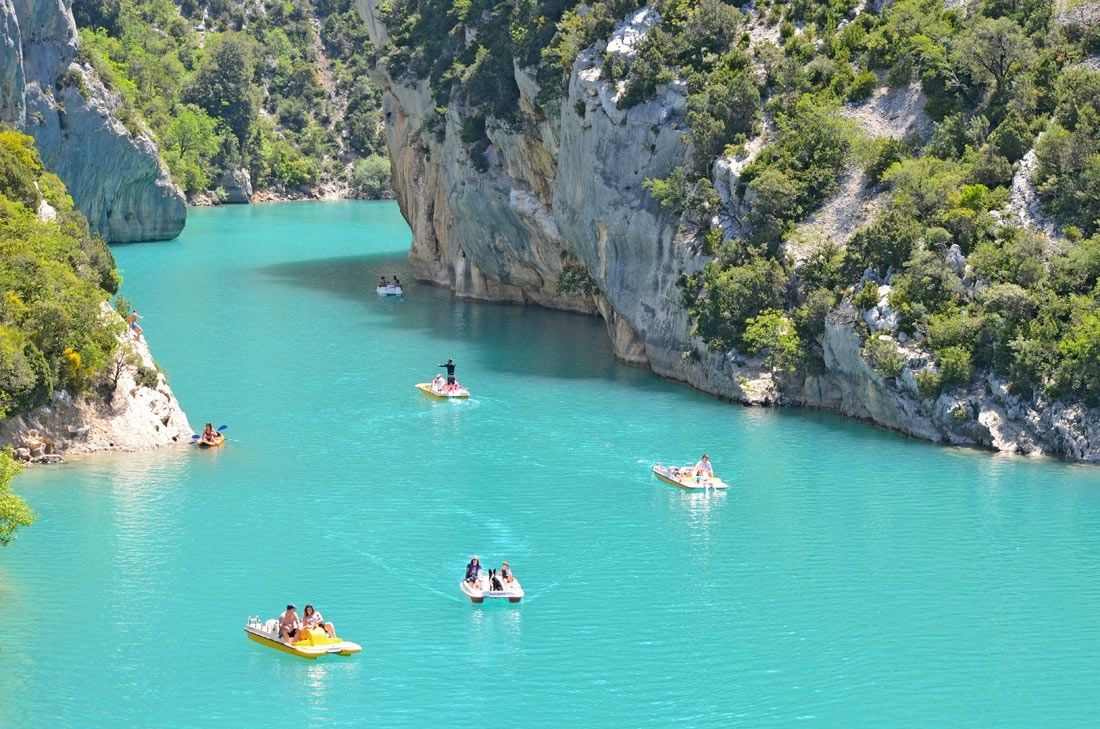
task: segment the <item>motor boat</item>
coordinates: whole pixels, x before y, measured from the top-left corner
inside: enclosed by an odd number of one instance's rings
[[[321,628],[304,628],[299,631],[298,640],[292,643],[285,643],[280,636],[278,619],[261,620],[256,615],[248,618],[245,629],[248,638],[263,645],[304,658],[314,660],[323,655],[334,654],[348,656],[362,651],[362,647],[358,644],[338,638],[331,637]]]

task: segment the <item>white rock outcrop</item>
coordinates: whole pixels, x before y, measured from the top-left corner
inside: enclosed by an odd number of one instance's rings
[[[137,384],[137,367],[129,366],[122,370],[112,391],[108,393],[96,391],[82,396],[59,390],[54,392],[49,402],[28,413],[0,421],[0,446],[12,445],[18,454],[30,459],[50,460],[49,456],[72,455],[105,451],[138,451],[173,445],[188,445],[193,432],[186,416],[162,374],[157,371],[155,388]],[[127,332],[120,336],[120,347],[131,351],[144,368],[155,371],[155,365],[145,339]],[[112,309],[104,315],[117,316]]]
[[[62,179],[78,208],[86,215],[93,230],[111,242],[174,239],[184,226],[186,211],[183,193],[173,184],[159,158],[155,143],[146,133],[131,134],[116,117],[118,98],[104,88],[93,70],[75,61],[79,42],[70,6],[63,0],[0,0],[0,121],[10,122],[34,137],[44,165]]]

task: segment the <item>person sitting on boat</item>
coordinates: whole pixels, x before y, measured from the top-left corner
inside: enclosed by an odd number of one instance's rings
[[[434,378],[431,384],[431,389],[435,392],[443,392],[445,385],[445,380],[441,374],[437,374]]]
[[[503,561],[500,569],[498,573],[506,588],[511,586],[515,580],[510,568],[508,561]]]
[[[378,287],[382,288],[386,288],[390,285],[384,275],[380,277],[380,281],[379,279]]]
[[[396,274],[395,276],[394,274],[393,282],[393,286],[399,288],[400,288],[401,284],[399,279]]]
[[[331,622],[325,622],[323,617],[320,613],[316,611],[312,604],[307,604],[304,609],[302,620],[302,625],[304,629],[322,628],[330,638],[336,638],[334,626]]]
[[[480,566],[478,556],[474,555],[471,559],[466,568],[466,572],[465,581],[473,585],[478,585],[480,574]]]
[[[447,382],[448,389],[453,389],[456,384],[455,373],[455,364],[451,358],[448,358],[447,362],[438,366],[446,369],[447,375],[446,384]]]
[[[704,453],[700,461],[694,466],[694,474],[697,476],[704,477],[709,479],[714,477],[713,468],[709,459],[708,455]]]
[[[204,430],[200,439],[200,443],[211,445],[216,443],[220,434],[212,427],[212,423],[208,422],[205,426]]]
[[[294,604],[288,604],[285,612],[279,616],[279,632],[281,640],[288,644],[292,643],[298,636],[301,627],[301,623],[296,612],[296,608]]]

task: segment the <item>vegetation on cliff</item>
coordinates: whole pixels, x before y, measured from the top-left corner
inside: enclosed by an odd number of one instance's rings
[[[85,217],[76,209],[59,178],[43,170],[31,137],[8,129],[0,129],[0,293],[0,418],[26,412],[48,401],[55,388],[78,392],[90,388],[107,370],[117,347],[117,336],[125,326],[120,317],[104,317],[101,306],[120,284],[110,251],[101,239],[90,235]]]
[[[388,169],[383,142],[379,92],[366,75],[372,48],[350,0],[300,0],[251,3],[218,2],[205,5],[167,0],[76,0],[73,11],[80,29],[83,56],[124,99],[123,119],[129,126],[150,128],[175,181],[190,195],[218,188],[220,171],[246,167],[254,186],[293,193],[324,186],[349,187],[352,194],[379,197],[388,191]]]
[[[915,374],[923,398],[994,373],[1025,398],[1037,392],[1096,404],[1100,394],[1100,83],[1100,28],[1058,19],[1049,0],[984,0],[948,7],[940,0],[897,0],[875,13],[852,0],[820,2],[764,0],[744,9],[723,0],[609,0],[581,3],[564,0],[463,1],[393,0],[383,6],[391,43],[379,53],[392,78],[428,81],[438,106],[429,126],[441,134],[443,115],[457,103],[472,162],[481,171],[493,125],[518,129],[557,113],[573,63],[586,48],[602,54],[601,82],[608,82],[621,109],[659,98],[674,81],[687,89],[688,152],[667,177],[646,181],[653,199],[707,263],[700,272],[682,277],[683,303],[707,347],[763,353],[776,369],[810,371],[821,365],[820,337],[828,314],[844,301],[889,322],[866,331],[865,359],[888,378],[901,375],[913,347],[929,354],[933,363]],[[915,88],[928,125],[906,136],[857,123],[858,110],[870,97]],[[850,235],[821,234],[802,224],[851,180],[861,183],[857,198],[876,201],[870,217]],[[521,109],[516,67],[538,80],[536,108]],[[603,44],[628,16],[638,39],[627,52]],[[747,157],[725,198],[715,186],[721,167]],[[1039,211],[1018,200],[1030,189],[1039,197]],[[1058,225],[1054,236],[1041,229],[1044,215]]]
[[[8,546],[14,538],[17,530],[21,527],[31,526],[35,517],[33,512],[22,498],[11,492],[10,487],[10,481],[20,470],[20,466],[12,457],[8,450],[0,451],[0,546]]]

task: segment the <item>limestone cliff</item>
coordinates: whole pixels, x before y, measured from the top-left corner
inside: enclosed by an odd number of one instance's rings
[[[44,164],[64,181],[76,204],[87,217],[93,230],[112,242],[173,239],[184,226],[186,211],[183,195],[170,180],[158,157],[156,145],[147,134],[131,134],[114,115],[119,100],[106,90],[90,67],[77,61],[78,35],[66,0],[0,0],[0,119],[18,127],[34,137]]]
[[[527,302],[603,316],[619,357],[723,398],[759,405],[791,404],[830,409],[929,440],[1100,462],[1100,411],[1010,396],[1003,384],[985,380],[969,392],[944,393],[933,399],[920,397],[913,374],[928,364],[914,345],[901,376],[885,379],[861,357],[860,313],[847,303],[829,315],[822,343],[826,368],[819,373],[780,377],[737,351],[711,352],[694,334],[677,282],[682,274],[698,271],[706,262],[689,241],[677,237],[680,222],[661,212],[642,185],[644,179],[665,177],[688,153],[685,89],[675,82],[660,86],[652,99],[623,111],[617,103],[623,85],[603,81],[602,58],[607,55],[631,56],[638,40],[656,22],[654,11],[645,6],[618,24],[610,38],[576,55],[564,97],[540,105],[535,76],[519,66],[514,71],[523,123],[509,126],[489,120],[477,160],[463,141],[464,108],[452,98],[441,130],[428,127],[438,104],[427,81],[392,77],[382,64],[375,71],[384,90],[383,107],[397,199],[414,232],[410,259],[417,277],[451,288],[458,296],[489,301]],[[726,190],[725,209],[733,220],[739,201],[731,198],[745,159],[729,158],[715,165],[715,189]],[[385,47],[387,32],[377,0],[356,0],[376,48]],[[561,286],[587,276],[593,286]]]

